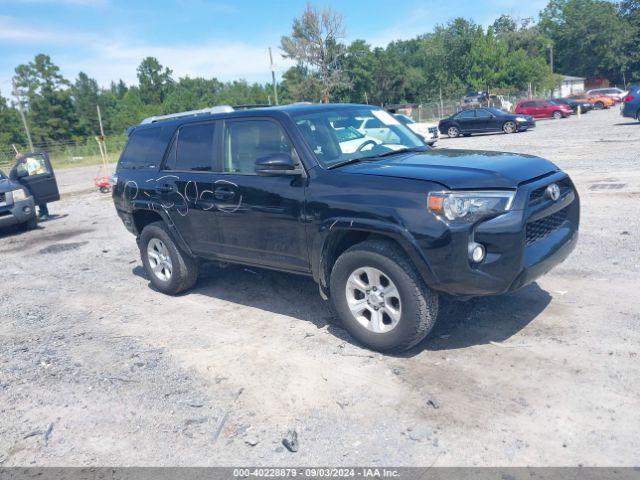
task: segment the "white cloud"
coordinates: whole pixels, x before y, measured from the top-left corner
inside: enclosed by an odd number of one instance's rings
[[[204,44],[167,46],[149,45],[132,45],[128,43],[109,43],[102,45],[97,43],[90,48],[94,51],[82,58],[74,57],[61,57],[54,60],[68,78],[75,78],[80,70],[97,80],[100,85],[108,86],[111,81],[123,80],[128,84],[137,84],[136,69],[143,58],[150,56],[155,57],[163,65],[172,69],[174,78],[187,76],[209,78],[214,77],[224,81],[238,79],[263,82],[270,79],[268,52],[267,47],[237,42],[211,42]],[[279,72],[289,67],[290,62],[277,60]]]
[[[79,37],[70,36],[66,34],[55,31],[45,29],[41,29],[26,22],[17,20],[10,16],[0,15],[0,42],[17,43],[53,43],[57,44],[62,43],[68,43],[77,41]]]

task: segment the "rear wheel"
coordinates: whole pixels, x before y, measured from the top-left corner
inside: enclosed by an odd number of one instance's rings
[[[198,261],[181,250],[173,240],[163,222],[154,222],[143,228],[139,243],[142,261],[148,276],[152,284],[163,293],[171,295],[177,294],[194,286],[197,280],[198,272]]]
[[[503,125],[502,129],[505,134],[509,134],[513,133],[517,131],[517,125],[512,121],[508,121],[503,124]]]
[[[384,352],[399,352],[409,349],[418,343],[428,334],[435,324],[438,307],[438,295],[428,288],[402,250],[392,242],[381,240],[369,240],[347,249],[337,260],[332,270],[330,280],[330,291],[332,304],[340,320],[349,333],[368,348]]]
[[[447,134],[450,138],[454,138],[459,136],[460,135],[460,131],[458,127],[452,126],[447,129]]]
[[[559,119],[563,118],[563,116],[561,112],[559,111],[554,111],[553,114],[553,118],[555,119]]]

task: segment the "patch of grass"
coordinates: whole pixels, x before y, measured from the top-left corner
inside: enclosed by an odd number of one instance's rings
[[[61,157],[57,157],[54,155],[51,159],[53,167],[55,170],[94,165],[98,166],[102,164],[102,157],[99,155],[93,155],[83,156],[80,158],[66,157],[68,156]],[[120,155],[120,152],[119,152],[108,155],[108,164],[116,162]]]

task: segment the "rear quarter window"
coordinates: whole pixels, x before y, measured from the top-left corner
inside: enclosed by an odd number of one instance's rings
[[[157,168],[161,163],[168,143],[172,136],[175,127],[159,126],[138,130],[134,130],[130,136],[127,144],[122,154],[118,165],[118,169],[147,169]]]

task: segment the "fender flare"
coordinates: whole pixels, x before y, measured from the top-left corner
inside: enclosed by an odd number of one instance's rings
[[[196,258],[196,256],[186,242],[173,222],[167,211],[155,203],[156,202],[138,200],[131,202],[131,213],[132,219],[136,212],[142,212],[140,211],[150,212],[159,215],[163,222],[166,226],[172,239],[178,244],[181,249],[191,257]],[[137,227],[135,228],[138,240],[141,232],[137,231]]]
[[[329,278],[332,265],[330,253],[341,233],[348,232],[360,232],[388,238],[398,243],[408,256],[427,285],[436,284],[436,278],[431,268],[428,260],[409,231],[400,225],[393,224],[373,219],[347,218],[333,218],[325,221],[321,226],[312,243],[311,252],[311,265],[314,279],[325,293],[328,293]]]

